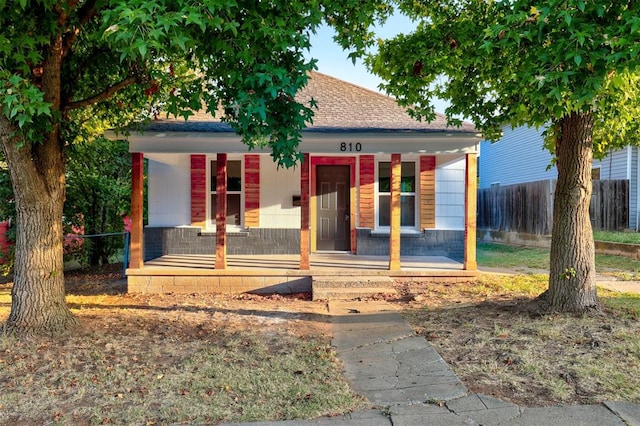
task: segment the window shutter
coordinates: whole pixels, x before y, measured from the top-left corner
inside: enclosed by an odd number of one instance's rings
[[[375,163],[373,155],[362,155],[360,158],[359,171],[360,175],[359,179],[360,183],[359,190],[360,195],[359,200],[359,225],[357,226],[374,229],[375,211],[374,189],[375,179]]]
[[[435,203],[435,180],[436,158],[435,156],[420,156],[420,229],[435,228],[436,224]]]
[[[191,225],[204,228],[206,225],[206,199],[207,195],[206,190],[207,185],[206,164],[206,156],[204,155],[195,154],[191,156]]]
[[[244,223],[245,227],[260,227],[260,155],[248,154],[244,157],[245,163],[245,171],[244,175],[245,189],[244,187],[245,202]]]

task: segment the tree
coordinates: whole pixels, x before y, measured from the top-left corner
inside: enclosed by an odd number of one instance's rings
[[[445,111],[451,123],[459,123],[459,117],[468,117],[491,140],[498,140],[502,124],[548,126],[546,145],[555,156],[558,178],[554,201],[549,287],[543,295],[553,310],[581,312],[598,308],[595,280],[594,246],[589,214],[593,154],[601,156],[609,150],[638,140],[638,124],[635,119],[640,111],[638,68],[640,64],[640,4],[634,1],[552,0],[537,3],[523,0],[484,1],[466,0],[419,3],[401,0],[399,4],[402,11],[419,22],[416,31],[380,43],[378,53],[367,59],[368,65],[387,82],[382,86],[419,119],[432,119],[434,112],[429,100],[436,96],[450,101],[452,105]]]
[[[65,154],[69,144],[105,125],[120,126],[144,117],[151,118],[159,105],[166,112],[186,118],[202,106],[214,114],[220,105],[226,114],[222,117],[233,126],[250,148],[259,144],[269,146],[278,165],[293,166],[300,158],[297,149],[301,130],[312,118],[312,105],[301,105],[293,97],[306,83],[314,62],[305,60],[303,53],[309,46],[309,34],[325,19],[338,28],[338,34],[359,52],[372,37],[367,29],[374,18],[388,13],[389,9],[383,2],[349,0],[341,2],[323,1],[169,0],[114,0],[106,2],[94,0],[0,0],[0,141],[10,173],[17,212],[17,232],[12,307],[5,329],[21,333],[58,333],[73,327],[77,322],[65,304],[62,250],[62,215],[65,196]]]
[[[87,141],[81,141],[70,146],[67,157],[67,184],[63,223],[67,228],[82,227],[86,235],[109,234],[123,231],[123,217],[130,212],[131,159],[128,150],[128,145],[120,141],[114,142],[101,137]],[[112,255],[123,246],[123,237],[106,236],[83,240],[82,247],[90,265],[95,266],[107,264]]]

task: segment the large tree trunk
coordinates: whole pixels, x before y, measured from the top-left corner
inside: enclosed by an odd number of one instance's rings
[[[550,258],[549,290],[544,295],[553,310],[565,312],[583,312],[599,308],[595,277],[595,252],[589,210],[592,188],[592,180],[591,173],[593,157],[592,138],[594,119],[592,113],[575,113],[558,121],[558,131],[556,147],[558,178],[554,198],[553,225]]]
[[[8,131],[14,130],[4,118],[0,116],[0,138],[7,163],[10,171],[16,204],[17,220],[17,228],[11,312],[5,327],[10,331],[22,334],[56,334],[67,330],[78,323],[66,305],[63,267],[62,232],[62,215],[64,199],[64,166],[61,149],[47,140],[41,145],[32,145],[15,137],[7,137]],[[44,154],[46,150],[51,156]],[[53,139],[57,135],[50,135]]]
[[[35,82],[42,88],[45,101],[51,104],[53,115],[50,128],[41,134],[42,141],[30,141],[22,138],[17,128],[0,114],[0,139],[10,173],[17,211],[17,227],[11,312],[5,328],[20,334],[57,334],[65,331],[76,325],[77,321],[66,304],[63,268],[63,241],[62,218],[65,193],[65,177],[64,144],[61,138],[59,120],[61,101],[61,90],[62,48],[63,38],[61,33],[52,39],[42,67],[42,77]]]

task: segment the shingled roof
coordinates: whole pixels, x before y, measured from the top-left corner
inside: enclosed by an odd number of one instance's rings
[[[317,72],[312,72],[308,85],[296,96],[298,101],[308,103],[313,98],[317,103],[318,107],[314,112],[313,122],[304,132],[369,132],[454,133],[478,133],[473,125],[465,122],[461,127],[451,127],[446,125],[446,117],[442,114],[436,114],[436,119],[430,123],[420,122],[409,116],[404,108],[399,106],[393,98],[339,79]],[[201,110],[187,120],[171,118],[156,119],[146,127],[146,132],[233,132],[231,127]]]

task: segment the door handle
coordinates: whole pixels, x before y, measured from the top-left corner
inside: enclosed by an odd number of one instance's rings
[[[345,221],[348,222],[350,218],[350,215],[347,213],[345,213],[344,218]]]

